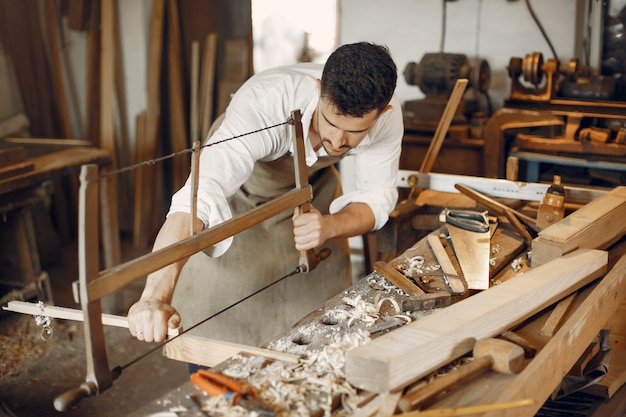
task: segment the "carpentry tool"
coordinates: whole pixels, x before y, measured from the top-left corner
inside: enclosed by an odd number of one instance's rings
[[[489,231],[489,221],[487,216],[487,212],[479,212],[468,210],[454,210],[444,209],[445,223],[450,224],[462,229],[470,231],[483,233]]]
[[[544,197],[538,209],[536,225],[541,230],[556,222],[564,217],[565,191],[561,183],[561,177],[557,175],[554,175],[552,184],[548,188]]]
[[[423,289],[394,267],[383,261],[377,261],[374,265],[374,270],[406,293],[409,298],[402,301],[402,307],[404,311],[414,311],[437,308],[446,306],[451,303],[451,293],[445,289],[437,291],[433,291],[426,293]]]
[[[296,189],[310,189],[305,157],[303,130],[301,120],[301,114],[300,110],[293,110],[289,122],[293,129],[294,141],[294,160],[295,182]],[[324,248],[317,255],[313,249],[300,252],[300,261],[294,273],[306,273],[312,270],[323,260],[330,256],[331,252],[329,248]],[[299,213],[308,213],[311,209],[311,203],[307,201],[298,206]]]
[[[436,191],[456,193],[460,191],[454,185],[460,184],[492,197],[519,200],[541,202],[549,188],[549,184],[545,184],[515,181],[500,179],[437,173],[431,173],[409,170],[399,170],[396,185],[400,188],[415,188],[428,189]],[[573,204],[586,204],[605,194],[605,190],[594,188],[577,187],[566,185],[564,187],[566,200]]]
[[[463,278],[459,276],[446,251],[439,237],[429,233],[427,240],[436,259],[440,266],[443,273],[442,276],[444,282],[453,295],[461,295],[465,293],[467,289],[467,284]]]
[[[445,222],[451,238],[453,247],[465,280],[469,289],[485,290],[489,288],[489,273],[490,241],[489,224],[486,212],[475,212],[464,210],[449,210],[445,209],[441,214],[440,220]]]
[[[469,197],[500,215],[504,215],[509,221],[511,225],[524,240],[529,247],[532,242],[533,236],[531,236],[527,228],[522,225],[520,221],[521,220],[528,226],[535,231],[537,231],[536,223],[535,220],[523,214],[472,189],[462,184],[456,184],[455,188],[465,195]]]
[[[455,384],[465,379],[476,376],[489,369],[502,373],[513,374],[519,373],[523,369],[524,363],[524,350],[520,346],[504,340],[492,338],[477,340],[473,350],[474,361],[461,366],[457,369],[435,379],[431,382],[401,398],[398,403],[398,407],[404,412],[414,410]]]
[[[100,300],[104,297],[155,271],[203,250],[256,225],[286,210],[293,209],[311,201],[312,191],[310,186],[295,187],[284,195],[264,203],[242,214],[215,226],[206,229],[176,243],[103,271],[99,270],[99,256],[98,243],[99,239],[98,210],[99,175],[96,165],[85,165],[81,168],[79,196],[79,279],[80,301],[84,316],[86,371],[85,382],[77,388],[66,392],[55,399],[54,406],[57,411],[64,411],[78,403],[81,399],[98,394],[110,387],[121,371],[135,362],[110,370],[107,359],[101,315],[102,311]],[[294,274],[312,270],[323,257],[329,255],[328,251],[300,262],[295,271],[271,283],[273,285]],[[287,123],[295,124],[300,135],[293,139],[297,143],[303,141],[300,115],[300,111],[294,111]],[[302,165],[296,175],[296,183],[304,185],[297,177],[303,173]],[[295,158],[302,154],[295,145]]]
[[[239,383],[227,376],[222,374],[202,369],[190,375],[190,379],[196,386],[212,396],[218,396],[223,395],[228,402],[232,405],[237,405],[242,407],[249,411],[254,412],[263,417],[272,417],[276,414],[260,401],[256,398],[256,394],[251,386]]]

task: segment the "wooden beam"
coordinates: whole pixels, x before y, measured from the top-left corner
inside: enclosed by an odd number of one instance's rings
[[[563,219],[539,232],[539,236],[533,240],[531,264],[533,267],[538,266],[580,248],[606,249],[618,240],[622,238],[626,232],[626,223],[624,219],[626,215],[626,185],[615,188],[608,193],[592,201]]]
[[[210,339],[188,334],[183,334],[168,342],[165,346],[165,356],[171,359],[194,364],[211,367],[215,366],[225,361],[238,353],[244,353],[290,363],[297,363],[301,357],[296,355],[228,342]]]
[[[495,336],[523,321],[561,298],[596,279],[605,272],[608,258],[607,252],[592,250],[579,250],[475,295],[376,339],[368,344],[347,352],[345,369],[347,380],[356,387],[376,392],[391,391],[405,386],[470,351],[473,347],[475,340]]]
[[[554,389],[562,380],[572,366],[598,334],[598,329],[605,324],[612,315],[626,295],[626,256],[622,256],[618,262],[602,280],[562,327],[538,353],[528,365],[514,380],[510,387],[503,392],[498,401],[512,401],[524,398],[548,398]],[[515,416],[514,412],[491,414],[492,417]],[[541,407],[540,403],[535,406],[535,412]],[[528,415],[534,415],[533,409]]]
[[[465,79],[457,79],[454,87],[445,108],[432,140],[425,156],[423,160],[419,171],[426,173],[430,172],[434,164],[452,121],[455,115],[460,102],[463,97],[466,88],[468,84],[469,80]]]

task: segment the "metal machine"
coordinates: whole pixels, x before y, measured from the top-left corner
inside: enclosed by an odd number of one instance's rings
[[[425,128],[435,128],[440,118],[457,79],[469,79],[469,86],[457,110],[453,123],[468,123],[473,113],[481,111],[480,96],[486,94],[489,87],[491,76],[490,68],[487,62],[483,60],[472,62],[465,54],[441,53],[426,53],[419,63],[413,62],[408,63],[403,73],[406,81],[409,85],[417,85],[425,95],[424,99],[407,101],[404,103],[405,117],[412,122]]]

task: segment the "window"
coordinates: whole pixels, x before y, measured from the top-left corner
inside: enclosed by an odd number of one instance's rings
[[[337,45],[337,0],[252,0],[253,59],[255,72],[259,72],[269,68],[301,62],[324,62]]]

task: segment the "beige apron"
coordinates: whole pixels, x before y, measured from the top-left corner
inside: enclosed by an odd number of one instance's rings
[[[192,256],[183,269],[174,294],[173,305],[181,314],[184,328],[188,328],[209,316],[233,304],[294,270],[298,264],[299,254],[294,245],[292,220],[293,210],[289,210],[236,236],[230,249],[221,257],[211,258],[202,253]],[[201,325],[190,333],[210,338],[256,346],[261,345],[279,336],[303,317],[318,308],[349,285],[351,278],[349,251],[347,239],[332,239],[323,246],[332,249],[332,255],[321,263],[311,272],[290,277],[243,302]],[[233,215],[245,212],[269,200],[282,195],[294,187],[293,157],[287,155],[272,162],[257,162],[250,178],[231,200]],[[332,166],[339,158],[321,158],[309,171],[310,182],[313,188],[313,205],[324,214],[328,213],[329,203],[341,193],[338,171]]]

